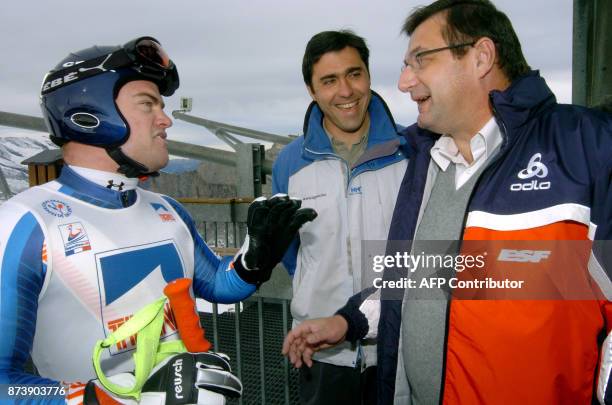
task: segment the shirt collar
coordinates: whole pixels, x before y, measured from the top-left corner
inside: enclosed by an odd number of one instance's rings
[[[349,147],[341,141],[335,139],[325,126],[325,121],[323,121],[322,126],[325,133],[329,139],[331,143],[334,150],[338,149],[349,150]],[[368,126],[358,141],[351,145],[352,148],[356,148],[359,144],[360,145],[366,141],[366,143],[368,138],[369,132],[369,126]]]
[[[70,168],[80,176],[96,184],[115,191],[126,191],[136,189],[139,180],[136,178],[129,178],[121,174],[97,170],[95,169],[80,167],[71,165]]]
[[[129,179],[121,175],[115,176],[111,173],[71,166],[66,165],[62,168],[60,176],[55,180],[62,185],[58,191],[70,196],[100,207],[113,209],[129,207],[135,203],[137,198],[137,194],[135,184],[137,184],[137,179]],[[117,186],[108,188],[108,181],[112,181],[116,184],[125,183],[122,187],[123,191],[119,191]]]
[[[460,154],[455,142],[451,136],[447,135],[441,136],[431,149],[430,153],[432,158],[441,169],[442,171],[446,171],[451,162],[468,167],[472,166],[481,160],[486,161],[491,155],[493,151],[502,141],[502,136],[498,125],[494,117],[491,117],[481,130],[470,139],[470,146],[473,158],[473,162],[471,164],[466,161],[464,157]]]

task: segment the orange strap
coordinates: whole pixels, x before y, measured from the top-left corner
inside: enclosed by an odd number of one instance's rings
[[[212,345],[205,337],[205,331],[201,326],[194,299],[190,293],[191,279],[185,278],[180,278],[169,283],[164,289],[164,294],[168,297],[177,325],[179,333],[184,344],[188,351],[194,353],[208,351]]]

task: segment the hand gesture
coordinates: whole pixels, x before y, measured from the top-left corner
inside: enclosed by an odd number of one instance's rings
[[[308,367],[312,367],[312,357],[315,352],[334,346],[344,341],[348,328],[348,323],[341,315],[335,315],[331,317],[307,320],[303,322],[288,333],[284,341],[282,349],[282,354],[288,357],[290,362],[297,368],[301,367],[305,363]]]

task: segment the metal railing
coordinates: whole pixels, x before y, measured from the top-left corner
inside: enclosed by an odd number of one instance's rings
[[[291,280],[282,266],[278,266],[273,272],[273,277],[248,299],[231,307],[212,304],[212,313],[201,313],[201,321],[210,339],[212,331],[212,342],[216,351],[224,352],[230,356],[233,370],[243,383],[244,388],[242,399],[228,401],[235,404],[290,404],[298,402],[297,392],[298,376],[297,370],[290,368],[288,361],[280,353],[283,339],[290,327],[292,321],[289,309],[291,294]],[[246,215],[251,198],[235,199],[184,199],[178,199],[189,211],[197,225],[199,231],[206,243],[218,253],[224,255],[234,255],[246,236]],[[223,313],[220,308],[227,309]]]

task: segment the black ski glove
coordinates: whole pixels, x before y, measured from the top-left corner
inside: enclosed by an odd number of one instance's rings
[[[301,208],[301,200],[292,199],[285,195],[277,194],[268,200],[263,197],[256,199],[249,207],[247,219],[247,237],[241,249],[234,262],[234,267],[242,279],[248,282],[259,285],[270,278],[272,269],[279,263],[302,225],[315,219],[317,214],[313,208]]]

